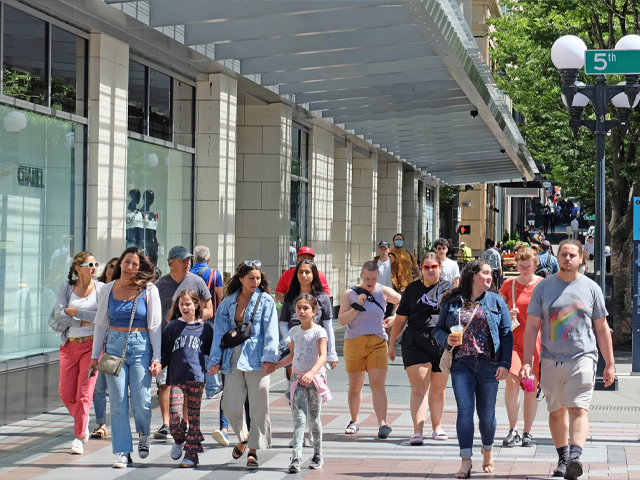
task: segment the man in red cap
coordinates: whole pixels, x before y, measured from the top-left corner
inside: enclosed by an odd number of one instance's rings
[[[288,290],[295,272],[295,266],[285,271],[282,275],[277,285],[275,294],[276,300],[282,302]],[[297,263],[304,259],[315,260],[315,254],[312,248],[304,246],[300,248],[297,253]],[[330,297],[330,292],[327,280],[323,274],[318,270],[319,277],[325,292]]]

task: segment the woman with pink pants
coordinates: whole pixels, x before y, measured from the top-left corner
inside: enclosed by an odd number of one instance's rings
[[[60,286],[57,300],[48,323],[53,330],[61,333],[59,395],[74,419],[74,433],[75,437],[70,449],[72,454],[83,454],[83,447],[89,437],[88,422],[93,393],[97,377],[93,375],[90,379],[87,374],[92,354],[94,321],[98,305],[98,293],[103,284],[94,280],[97,275],[98,263],[90,252],[82,251],[74,256],[67,281]]]

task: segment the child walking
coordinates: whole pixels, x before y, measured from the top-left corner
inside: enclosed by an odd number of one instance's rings
[[[276,363],[276,369],[292,364],[291,393],[290,395],[294,422],[294,439],[292,460],[288,471],[292,473],[299,473],[302,462],[301,458],[305,427],[308,422],[313,440],[314,452],[309,468],[316,469],[323,467],[322,444],[321,404],[331,399],[331,395],[327,386],[326,373],[324,366],[327,356],[327,335],[326,330],[314,322],[314,317],[317,312],[318,305],[315,297],[308,293],[302,293],[295,301],[296,313],[301,324],[292,328],[289,332],[291,340],[290,347],[290,354]]]
[[[171,386],[170,397],[170,430],[175,442],[171,450],[171,459],[180,460],[184,446],[185,456],[179,467],[194,468],[198,463],[198,453],[203,452],[202,443],[204,439],[200,429],[200,411],[202,396],[204,391],[205,353],[210,351],[213,338],[213,330],[209,323],[201,320],[201,305],[199,295],[193,289],[184,289],[176,296],[168,319],[169,323],[162,333],[162,367],[169,367],[167,382]],[[188,425],[182,417],[185,396],[187,401]]]

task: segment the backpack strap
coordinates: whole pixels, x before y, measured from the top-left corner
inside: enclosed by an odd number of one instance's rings
[[[382,306],[375,298],[372,294],[368,292],[364,289],[360,287],[356,286],[355,286],[350,289],[352,290],[359,295],[363,294],[367,295],[367,300],[377,305],[383,312],[384,313],[386,313],[386,310]]]

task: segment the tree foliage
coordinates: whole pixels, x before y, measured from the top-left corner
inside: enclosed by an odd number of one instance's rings
[[[575,140],[568,124],[570,114],[562,102],[560,92],[562,83],[558,71],[551,61],[550,51],[555,40],[564,35],[576,35],[583,39],[589,49],[613,49],[617,40],[626,34],[640,34],[640,0],[505,0],[500,3],[508,7],[510,13],[503,18],[491,20],[493,44],[492,57],[497,72],[496,82],[513,100],[515,108],[524,115],[526,121],[521,130],[534,157],[550,167],[552,176],[564,189],[565,196],[575,196],[593,212],[595,190],[595,143],[592,134],[583,127]],[[606,172],[607,198],[607,224],[613,252],[615,282],[614,303],[616,317],[621,317],[620,328],[614,328],[618,341],[627,341],[630,333],[630,310],[631,304],[630,273],[632,242],[630,237],[632,221],[631,197],[640,195],[640,165],[637,159],[638,128],[640,116],[635,110],[631,118],[632,128],[624,138],[617,128],[612,130],[607,142]],[[596,77],[585,75],[582,70],[578,79],[591,85]],[[625,79],[620,76],[607,76],[607,82],[612,85]],[[591,104],[585,110],[583,118],[594,116]],[[611,107],[608,118],[617,118],[616,108]]]

